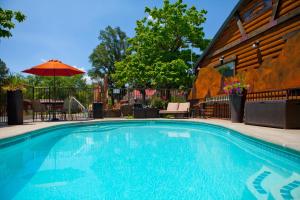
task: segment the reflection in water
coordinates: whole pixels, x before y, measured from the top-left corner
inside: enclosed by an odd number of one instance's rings
[[[167,136],[171,138],[190,138],[190,133],[186,132],[179,132],[181,133],[176,132],[168,131],[170,132],[166,132]]]
[[[261,148],[233,136],[230,131],[204,125],[190,125],[179,123],[164,123],[117,124],[88,126],[59,129],[47,134],[5,149],[0,149],[0,199],[120,199],[294,199],[299,198],[300,188],[299,176],[300,172],[300,163],[281,154]]]

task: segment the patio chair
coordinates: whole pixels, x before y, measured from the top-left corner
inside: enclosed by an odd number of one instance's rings
[[[180,115],[184,117],[184,116],[189,117],[190,103],[191,102],[188,102],[184,103],[179,103],[179,106],[177,112],[179,113],[176,115]]]
[[[44,114],[48,112],[48,111],[45,105],[44,105],[38,100],[33,100],[32,103],[33,121],[37,118],[37,114],[40,113],[41,119],[43,122],[44,120]]]
[[[174,114],[174,112],[176,112],[178,108],[179,104],[180,103],[168,103],[167,110],[161,110],[160,109],[159,114],[163,114],[161,115],[166,114]]]
[[[175,117],[182,116],[182,117],[186,116],[188,117],[189,115],[190,103],[188,102],[184,103],[168,103],[168,105],[167,110],[161,110],[160,109],[159,114],[162,115],[168,114],[175,115]]]

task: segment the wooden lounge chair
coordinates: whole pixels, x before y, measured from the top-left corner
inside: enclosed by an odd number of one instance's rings
[[[190,105],[190,103],[188,102],[184,103],[179,103],[179,106],[177,112],[178,112],[177,116],[179,116],[179,115],[183,117],[181,118],[188,117],[189,117]]]
[[[162,115],[168,114],[175,115],[175,117],[182,116],[182,117],[187,116],[187,118],[189,113],[190,103],[188,102],[184,103],[168,103],[168,105],[167,110],[163,110],[159,111],[159,114]]]
[[[176,113],[177,110],[179,106],[179,103],[168,103],[167,110],[161,110],[160,109],[159,114],[172,114]]]

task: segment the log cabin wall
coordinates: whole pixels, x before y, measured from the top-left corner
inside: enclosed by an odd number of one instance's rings
[[[203,68],[216,68],[221,64],[220,60],[224,61],[235,60],[235,74],[241,73],[245,73],[252,90],[255,91],[273,89],[281,89],[285,87],[300,87],[300,74],[298,79],[290,75],[290,71],[300,72],[300,0],[242,0],[225,23],[211,45],[200,60],[196,68],[197,77],[190,95],[190,99],[201,99],[208,95],[218,95],[222,94],[221,89],[216,88],[221,86],[220,80],[214,82],[214,91],[211,87],[212,83],[212,79],[205,87],[203,84],[208,77],[212,78],[206,74],[201,72]],[[257,86],[256,79],[264,77],[264,80],[260,80],[260,85]],[[263,82],[268,80],[268,84]],[[278,75],[283,73],[287,75]]]

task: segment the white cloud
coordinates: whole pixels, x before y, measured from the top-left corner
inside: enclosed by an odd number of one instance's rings
[[[154,23],[157,22],[157,19],[154,19],[150,14],[147,18],[147,20],[154,22]]]
[[[85,81],[86,79],[87,84],[92,84],[92,80],[91,79],[88,75],[89,74],[85,74],[84,77]]]
[[[46,63],[47,61],[47,60],[43,58],[39,59],[42,61],[40,62]]]
[[[153,21],[153,18],[150,14],[147,18],[149,21]]]
[[[86,70],[83,68],[79,68],[75,65],[72,66],[74,67],[85,72],[84,76],[82,77],[86,80],[87,84],[92,84],[92,80],[91,79],[88,75]]]

